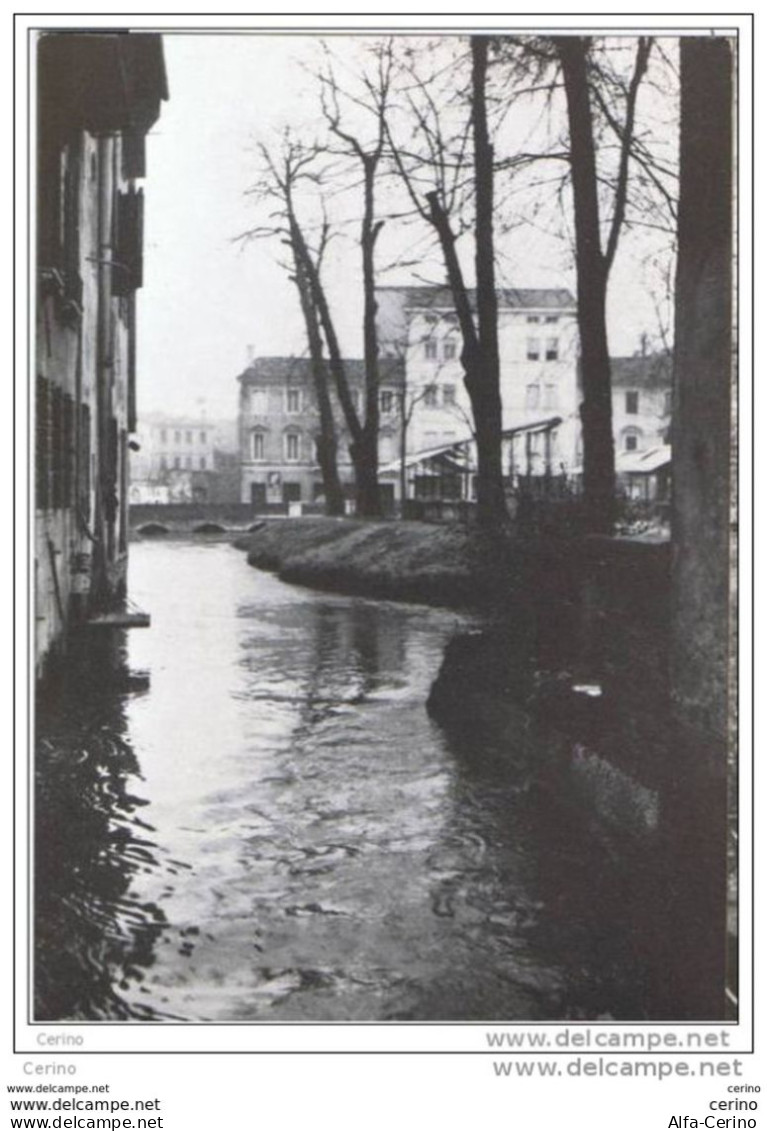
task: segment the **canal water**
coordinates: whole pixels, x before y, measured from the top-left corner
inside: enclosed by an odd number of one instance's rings
[[[425,710],[429,692],[450,638],[480,625],[470,614],[321,593],[286,584],[247,565],[244,554],[225,543],[147,541],[131,546],[130,596],[153,616],[150,630],[94,634],[38,704],[35,851],[35,1018],[237,1021],[532,1020],[642,1017],[645,971],[620,914],[621,880],[584,822],[570,822],[539,789],[529,755],[440,727]]]

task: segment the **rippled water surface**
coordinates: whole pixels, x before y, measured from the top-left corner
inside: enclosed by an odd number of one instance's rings
[[[131,547],[131,596],[152,614],[151,629],[93,639],[85,655],[73,657],[64,683],[41,703],[38,733],[36,856],[36,1016],[40,1019],[326,1020],[521,1019],[613,1016],[636,1009],[631,994],[641,992],[628,940],[621,938],[614,886],[597,846],[546,806],[525,756],[447,733],[428,717],[424,704],[450,637],[473,621],[455,612],[317,593],[285,584],[248,566],[243,554],[226,544],[144,542]]]

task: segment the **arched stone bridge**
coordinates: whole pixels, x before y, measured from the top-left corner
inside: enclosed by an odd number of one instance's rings
[[[193,503],[149,504],[132,504],[129,508],[129,522],[131,534],[143,537],[174,535],[244,533],[260,527],[266,516],[262,513],[257,513],[250,504],[230,503]]]

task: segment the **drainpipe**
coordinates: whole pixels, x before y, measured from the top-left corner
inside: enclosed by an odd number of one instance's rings
[[[110,327],[111,283],[112,159],[113,139],[101,136],[97,143],[98,162],[97,281],[96,354],[96,416],[94,435],[97,447],[97,474],[94,486],[95,503],[94,526],[97,540],[94,549],[94,564],[92,584],[92,595],[96,607],[103,606],[108,595],[108,548],[103,493],[107,481],[109,450],[108,438],[111,401],[111,356]]]

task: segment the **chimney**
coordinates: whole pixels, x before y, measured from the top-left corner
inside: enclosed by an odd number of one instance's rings
[[[248,344],[246,347],[246,359],[248,365],[252,364],[255,358],[255,346],[252,344]]]

